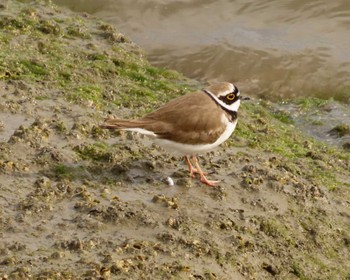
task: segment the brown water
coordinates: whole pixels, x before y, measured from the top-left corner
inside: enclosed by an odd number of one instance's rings
[[[152,0],[148,1],[126,0],[53,0],[57,4],[66,6],[75,11],[85,11],[115,25],[132,40],[139,44],[146,52],[151,62],[155,65],[175,69],[190,77],[205,81],[227,80],[237,83],[244,91],[269,98],[274,98],[313,95],[336,98],[347,102],[350,98],[350,0],[329,0],[284,0],[280,1],[264,0],[224,0],[218,1],[200,0]]]

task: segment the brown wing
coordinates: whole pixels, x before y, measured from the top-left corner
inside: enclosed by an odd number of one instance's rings
[[[222,134],[226,127],[223,126],[221,117],[223,113],[222,109],[208,96],[202,92],[195,92],[197,93],[188,94],[175,99],[164,105],[155,111],[145,116],[139,120],[144,123],[142,128],[153,131],[159,138],[171,140],[187,144],[203,144],[212,143],[216,141],[218,137]]]

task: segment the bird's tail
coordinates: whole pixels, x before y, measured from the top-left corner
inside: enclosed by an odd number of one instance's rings
[[[100,125],[101,128],[109,129],[124,130],[132,129],[137,128],[142,128],[143,126],[142,121],[136,120],[116,119],[112,118],[108,118],[106,119],[105,119],[103,124]]]
[[[156,133],[149,127],[150,125],[149,121],[145,120],[132,120],[120,119],[116,119],[106,118],[104,124],[100,125],[101,128],[109,129],[124,130],[136,132],[152,137],[157,137]]]

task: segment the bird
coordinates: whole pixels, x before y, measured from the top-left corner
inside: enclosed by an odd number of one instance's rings
[[[208,180],[205,173],[201,169],[197,157],[198,154],[207,152],[213,150],[228,139],[236,128],[238,117],[238,110],[241,100],[248,100],[248,97],[243,98],[240,94],[239,89],[234,84],[227,82],[219,82],[197,91],[183,95],[172,100],[155,110],[138,119],[130,119],[106,118],[103,124],[100,125],[101,128],[110,129],[132,131],[148,136],[158,145],[170,151],[183,156],[189,169],[190,176],[194,179],[198,173],[201,182],[209,186],[215,186],[221,181],[216,181]]]

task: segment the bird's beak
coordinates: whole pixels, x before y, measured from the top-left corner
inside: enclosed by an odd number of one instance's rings
[[[242,100],[250,100],[250,98],[248,97],[239,96],[239,99]]]

